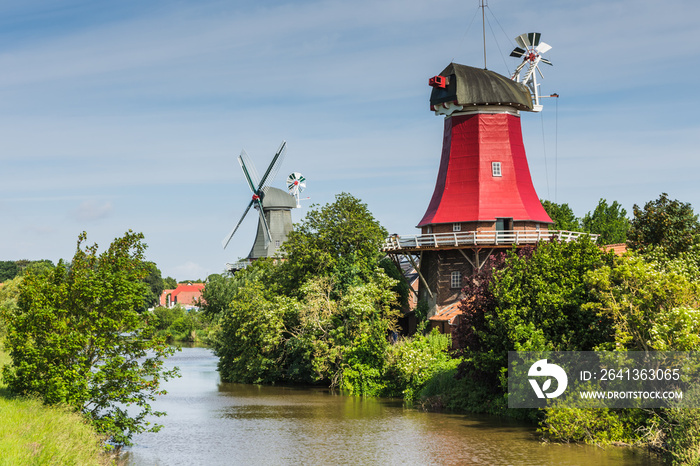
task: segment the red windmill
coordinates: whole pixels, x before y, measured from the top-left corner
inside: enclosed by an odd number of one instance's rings
[[[428,81],[432,89],[430,100],[431,110],[445,116],[442,154],[435,188],[427,210],[419,223],[421,235],[405,236],[394,235],[387,239],[385,251],[397,258],[402,255],[412,262],[420,278],[419,299],[427,301],[435,315],[432,320],[446,332],[445,323],[454,324],[456,303],[460,300],[464,276],[481,267],[486,259],[494,250],[532,243],[555,236],[567,238],[578,235],[570,232],[555,232],[547,230],[552,221],[542,206],[533,185],[523,143],[520,119],[520,111],[541,111],[539,91],[536,75],[540,61],[552,65],[540,56],[552,47],[539,41],[540,33],[529,33],[515,38],[519,46],[511,55],[524,58],[511,79],[490,71],[452,63],[439,74]]]

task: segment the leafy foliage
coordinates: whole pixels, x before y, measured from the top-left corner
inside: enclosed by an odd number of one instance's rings
[[[565,203],[559,204],[546,200],[541,200],[542,206],[555,224],[551,227],[555,230],[578,231],[581,227],[579,220],[575,215],[572,209]]]
[[[146,416],[163,414],[152,410],[149,404],[159,394],[164,393],[159,387],[161,381],[174,376],[176,372],[162,370],[163,359],[173,352],[163,341],[154,337],[155,328],[136,311],[144,305],[147,287],[143,280],[148,273],[148,264],[143,261],[144,250],[143,235],[129,231],[123,237],[115,239],[107,251],[97,254],[97,245],[83,246],[87,234],[80,234],[77,251],[69,267],[61,261],[56,267],[41,274],[28,273],[20,284],[17,308],[9,314],[9,327],[6,341],[13,363],[3,368],[3,377],[9,388],[17,394],[36,396],[47,404],[64,404],[82,412],[92,423],[114,443],[129,445],[132,434],[144,431],[157,431],[159,426],[148,427]]]
[[[451,348],[451,337],[440,333],[434,328],[427,336],[418,335],[413,338],[404,339],[391,346],[388,351],[386,375],[387,387],[384,394],[388,396],[399,396],[409,400],[415,399],[429,380],[438,373],[452,371],[456,368],[460,361],[458,358],[452,358],[449,352]]]
[[[700,314],[692,309],[698,307],[698,285],[691,282],[681,274],[661,270],[655,264],[647,262],[639,256],[625,256],[616,259],[614,264],[589,273],[586,279],[587,285],[595,295],[595,301],[587,307],[613,320],[615,331],[615,338],[600,345],[603,350],[624,349],[634,351],[687,351],[694,350],[700,342]]]
[[[14,261],[0,261],[0,283],[4,282],[4,281],[13,279],[19,273],[19,269],[17,265]]]
[[[177,281],[173,278],[169,276],[163,279],[164,289],[173,289],[177,288]]]
[[[595,234],[599,234],[598,243],[606,245],[611,244],[625,243],[627,239],[627,233],[630,227],[630,220],[626,217],[627,211],[615,200],[610,206],[605,199],[601,199],[594,211],[586,214],[581,221],[584,231]]]
[[[377,222],[367,208],[361,201],[347,193],[341,193],[336,196],[335,202],[321,207],[314,205],[303,220],[288,237],[281,248],[286,260],[282,265],[285,270],[287,291],[298,289],[307,281],[314,277],[332,276],[339,289],[365,281],[373,276],[378,262],[381,258],[380,248],[388,232]]]
[[[232,277],[210,277],[204,296],[206,312],[219,318],[220,329],[215,349],[220,358],[219,369],[223,380],[243,382],[275,382],[322,383],[343,388],[353,393],[376,395],[384,388],[385,359],[389,333],[395,329],[398,313],[395,294],[396,280],[389,278],[380,264],[379,246],[387,234],[358,199],[344,193],[337,196],[334,203],[321,207],[315,205],[283,245],[284,261],[260,260]]]
[[[632,249],[645,253],[654,246],[658,246],[666,250],[670,257],[674,257],[691,249],[693,245],[697,244],[700,238],[700,224],[697,217],[689,203],[683,203],[677,200],[670,200],[665,192],[657,200],[647,202],[643,209],[635,204],[633,209],[634,217],[631,222],[631,227],[629,233],[629,244]]]
[[[506,255],[492,258],[490,264],[468,281],[465,294],[471,297],[462,303],[464,316],[456,334],[464,351],[465,361],[461,368],[462,375],[483,379],[505,391],[504,378],[508,351],[583,351],[592,349],[609,338],[612,333],[612,321],[584,307],[590,297],[584,279],[588,271],[599,268],[612,261],[612,256],[604,254],[588,238],[584,237],[577,241],[562,243],[557,242],[541,243],[536,247],[511,251]]]
[[[153,262],[147,262],[148,274],[143,280],[148,286],[148,290],[145,299],[145,303],[142,309],[144,311],[148,308],[155,307],[159,302],[160,296],[165,288],[163,278],[162,280],[161,272]]]

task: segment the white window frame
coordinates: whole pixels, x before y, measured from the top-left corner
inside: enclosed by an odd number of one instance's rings
[[[502,175],[502,169],[501,162],[492,162],[492,176],[495,177],[501,177]]]
[[[451,272],[450,281],[450,288],[453,289],[461,289],[462,287],[462,273],[459,271],[453,271]]]
[[[453,223],[453,232],[460,232],[461,230],[461,223]]]

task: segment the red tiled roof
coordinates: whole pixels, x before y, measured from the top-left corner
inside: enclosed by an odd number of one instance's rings
[[[440,308],[437,313],[433,316],[428,319],[431,321],[447,321],[451,324],[454,318],[462,314],[460,307],[461,301],[459,301],[444,307]]]
[[[625,243],[618,243],[616,244],[612,244],[603,246],[603,250],[607,252],[609,251],[613,251],[613,252],[616,256],[620,256],[627,252],[627,244]]]
[[[175,290],[172,290],[172,296],[174,297],[178,295],[183,292],[201,292],[204,288],[206,286],[202,283],[197,283],[193,284],[179,284]]]

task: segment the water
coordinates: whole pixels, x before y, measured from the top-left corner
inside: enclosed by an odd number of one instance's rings
[[[168,360],[168,366],[179,366],[183,377],[167,382],[168,395],[159,398],[153,408],[169,413],[157,421],[165,426],[160,432],[137,435],[134,439],[136,445],[126,450],[123,456],[128,466],[165,465],[306,464],[424,464],[543,465],[660,465],[659,461],[643,452],[626,448],[599,448],[591,446],[542,444],[531,426],[500,420],[493,417],[422,412],[404,407],[402,401],[369,399],[339,395],[323,389],[256,386],[221,383],[216,368],[216,359],[209,349],[201,348],[185,348]]]

